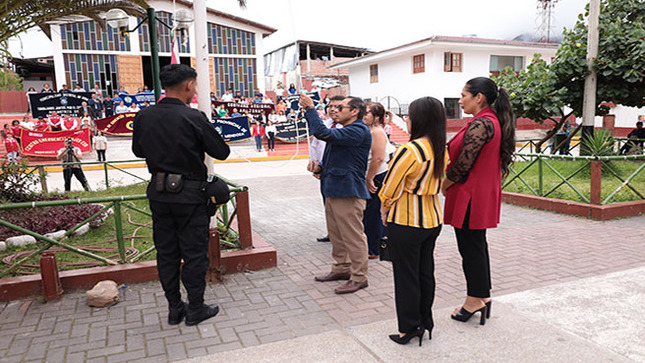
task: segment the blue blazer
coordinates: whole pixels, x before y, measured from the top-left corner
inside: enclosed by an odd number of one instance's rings
[[[371,145],[371,135],[369,127],[360,119],[340,128],[326,128],[315,109],[310,109],[305,114],[311,132],[317,138],[327,142],[322,160],[321,185],[322,193],[325,197],[340,198],[355,197],[365,199],[371,199],[366,184],[367,161]]]

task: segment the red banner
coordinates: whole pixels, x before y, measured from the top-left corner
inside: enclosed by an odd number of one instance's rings
[[[133,128],[133,121],[137,113],[123,113],[101,119],[95,120],[96,125],[98,130],[103,132],[105,134],[120,136],[132,136]]]
[[[83,153],[91,151],[90,134],[90,129],[84,129],[73,131],[45,132],[30,131],[23,128],[21,135],[22,154],[28,156],[51,157],[56,157],[59,149],[65,147],[65,139],[71,137],[73,141],[73,145],[79,148]]]

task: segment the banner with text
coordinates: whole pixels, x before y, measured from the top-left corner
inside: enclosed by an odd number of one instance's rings
[[[250,138],[251,136],[248,118],[245,116],[240,117],[219,119],[212,120],[212,123],[215,128],[221,135],[225,142],[229,142],[242,140]]]
[[[68,92],[64,93],[36,93],[28,94],[33,118],[43,117],[44,118],[49,116],[55,110],[59,115],[68,114],[76,116],[80,108],[82,102],[88,102],[91,98],[92,93],[88,92],[81,92],[77,93]]]
[[[229,102],[213,101],[212,104],[214,104],[216,108],[222,105],[228,111],[229,115],[232,115],[235,108],[240,114],[244,114],[248,111],[250,115],[254,116],[258,115],[263,114],[267,116],[274,110],[275,106],[269,103],[258,103],[242,104],[234,102]]]
[[[129,107],[132,103],[136,103],[141,109],[143,107],[145,102],[148,102],[150,106],[155,104],[154,93],[148,92],[141,92],[143,93],[132,94],[134,95],[128,94],[122,94],[118,95],[118,98],[113,98],[112,101],[117,104],[119,101],[123,101],[125,106]]]
[[[296,122],[291,121],[287,122],[277,123],[275,124],[277,133],[276,134],[276,138],[283,142],[292,143],[303,140],[307,137],[307,124],[306,119],[302,118]]]
[[[73,141],[73,145],[79,148],[83,153],[91,151],[90,134],[90,129],[84,129],[73,131],[45,132],[30,131],[23,129],[21,135],[22,136],[21,143],[23,149],[22,154],[28,156],[51,157],[56,157],[59,149],[65,147],[65,139],[71,137]]]
[[[133,130],[133,121],[137,113],[132,113],[128,112],[100,119],[95,120],[97,130],[101,131],[105,134],[120,136],[132,136]]]

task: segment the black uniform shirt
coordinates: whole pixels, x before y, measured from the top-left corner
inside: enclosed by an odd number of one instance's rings
[[[204,152],[217,159],[224,160],[230,154],[230,149],[202,112],[191,108],[178,99],[166,97],[153,106],[147,107],[137,113],[133,123],[133,137],[132,150],[136,156],[145,158],[150,173],[163,172],[183,175],[188,180],[205,180],[207,171],[204,161]]]

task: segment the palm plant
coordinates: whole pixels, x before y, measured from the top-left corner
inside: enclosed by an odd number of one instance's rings
[[[146,0],[77,0],[73,1],[65,0],[9,0],[4,6],[0,6],[0,43],[37,25],[49,36],[49,27],[44,25],[48,22],[74,15],[85,16],[94,20],[103,27],[106,21],[98,15],[114,8],[118,8],[133,16],[145,16]]]

